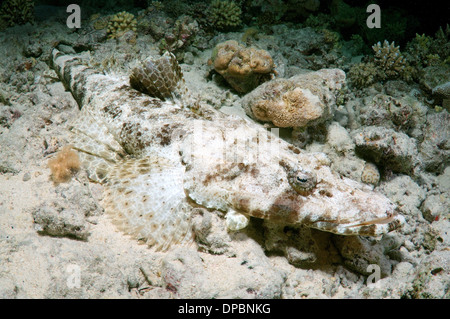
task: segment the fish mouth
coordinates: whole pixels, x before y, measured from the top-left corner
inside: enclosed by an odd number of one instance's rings
[[[386,217],[378,218],[372,220],[356,223],[344,225],[347,227],[358,227],[371,225],[376,224],[387,224],[394,220],[394,219],[397,214],[394,212],[387,212]]]
[[[359,221],[351,223],[346,223],[342,221],[335,220],[331,221],[315,221],[310,227],[330,232],[341,235],[350,235],[373,236],[378,236],[387,233],[400,227],[405,222],[404,217],[396,212],[387,212],[385,217],[375,218],[371,220],[363,221]]]

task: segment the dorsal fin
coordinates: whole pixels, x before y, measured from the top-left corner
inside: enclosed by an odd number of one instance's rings
[[[145,60],[132,70],[130,77],[130,85],[137,90],[154,97],[164,100],[172,99],[176,101],[180,100],[182,101],[188,94],[181,69],[174,55],[167,51],[163,56],[157,59],[150,57]]]

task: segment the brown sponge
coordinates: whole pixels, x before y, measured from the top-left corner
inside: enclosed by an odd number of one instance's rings
[[[54,182],[58,183],[65,182],[69,181],[72,175],[80,169],[80,161],[78,155],[72,148],[70,145],[63,147],[57,154],[56,156],[48,161],[48,165],[51,170],[52,178]]]

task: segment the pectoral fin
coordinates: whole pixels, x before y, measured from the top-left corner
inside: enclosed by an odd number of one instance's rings
[[[106,212],[112,219],[117,228],[127,234],[160,250],[165,250],[174,244],[188,244],[192,242],[192,234],[190,220],[190,206],[187,204],[183,187],[183,177],[184,169],[180,164],[176,165],[161,157],[146,157],[139,159],[129,159],[116,164],[110,173],[105,188],[105,195],[102,203]]]

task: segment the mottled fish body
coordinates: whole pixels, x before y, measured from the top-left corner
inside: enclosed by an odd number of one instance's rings
[[[193,204],[226,212],[227,226],[232,230],[239,230],[247,225],[249,216],[266,219],[285,224],[299,224],[339,234],[350,235],[378,236],[398,227],[405,219],[396,213],[396,207],[388,198],[365,185],[331,172],[329,159],[323,153],[307,153],[294,147],[257,124],[236,116],[226,115],[206,105],[201,105],[187,92],[180,68],[172,55],[166,54],[158,60],[149,59],[132,71],[130,80],[101,74],[83,65],[77,57],[65,55],[55,49],[53,53],[53,66],[82,109],[79,116],[71,125],[72,145],[78,152],[91,180],[104,184],[105,193],[102,205],[120,230],[159,249],[167,249],[172,244],[193,242],[190,221]]]

